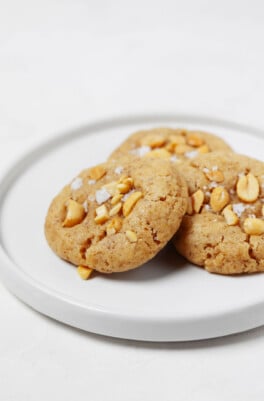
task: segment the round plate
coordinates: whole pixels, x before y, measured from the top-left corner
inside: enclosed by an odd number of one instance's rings
[[[228,277],[210,274],[201,268],[192,265],[176,254],[172,246],[168,246],[153,260],[140,268],[126,273],[107,275],[96,275],[92,280],[82,281],[77,274],[75,267],[59,259],[49,248],[45,240],[43,229],[44,220],[50,202],[54,195],[82,169],[105,160],[110,152],[131,133],[138,129],[164,125],[202,129],[220,135],[237,151],[259,159],[263,158],[263,135],[257,130],[217,120],[178,115],[166,116],[139,116],[99,122],[52,138],[28,151],[3,174],[0,189],[0,269],[2,280],[15,295],[38,311],[62,322],[85,330],[106,335],[130,339],[154,341],[172,341],[201,339],[225,335],[259,326],[264,323],[264,274],[234,277]]]

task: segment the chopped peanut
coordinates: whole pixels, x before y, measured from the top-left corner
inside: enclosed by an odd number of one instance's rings
[[[192,151],[193,149],[192,147],[184,144],[180,144],[176,146],[175,151],[176,154],[183,155],[185,153]]]
[[[199,189],[191,196],[192,200],[192,204],[194,212],[199,213],[203,204],[204,200],[204,195],[203,191]]]
[[[255,202],[258,197],[260,188],[259,187],[259,183],[257,179],[253,174],[249,173],[246,175],[244,175],[240,177],[237,183],[237,194],[239,198],[243,201],[248,202]]]
[[[138,200],[142,198],[143,195],[142,192],[138,191],[134,192],[125,200],[125,201],[123,205],[123,214],[125,217],[128,216],[138,201]]]
[[[112,196],[114,196],[115,195],[117,190],[117,186],[118,182],[116,181],[112,181],[114,182],[111,182],[102,186],[102,188],[106,189],[108,193]]]
[[[120,230],[122,226],[122,222],[120,218],[116,217],[114,217],[109,223],[107,226],[106,233],[107,231],[107,235],[111,235],[116,233],[116,232],[120,231]]]
[[[224,180],[224,176],[222,172],[219,170],[212,171],[212,170],[210,171],[205,173],[206,177],[211,181],[217,182],[218,183],[223,181]]]
[[[126,232],[126,236],[129,240],[129,241],[133,243],[136,242],[137,242],[137,237],[136,233],[130,230],[127,230]]]
[[[228,193],[226,189],[220,186],[215,188],[214,189],[211,195],[210,201],[210,205],[214,212],[218,212],[222,210],[228,203],[230,198]]]
[[[109,218],[108,212],[106,206],[104,205],[102,205],[97,208],[96,209],[96,216],[94,220],[96,224],[102,224],[108,220]]]
[[[93,271],[94,270],[90,268],[85,266],[78,266],[77,271],[80,277],[84,280],[85,280],[89,279]]]
[[[106,173],[106,169],[101,165],[100,165],[93,167],[89,169],[89,175],[91,179],[98,180],[103,177]]]
[[[148,146],[152,148],[152,149],[161,147],[162,146],[165,144],[165,139],[162,135],[156,134],[155,136],[155,134],[148,137],[143,138],[141,141],[141,146]]]
[[[238,224],[239,220],[238,216],[233,212],[232,207],[233,206],[229,205],[225,207],[222,213],[223,213],[224,216],[227,224],[231,226]]]
[[[155,149],[147,153],[146,153],[145,157],[148,158],[163,158],[165,159],[171,157],[171,153],[169,153],[169,151],[164,148],[160,148],[162,149]]]
[[[199,134],[194,133],[187,135],[187,144],[194,147],[199,147],[203,145],[204,143],[204,141]]]
[[[134,183],[132,178],[130,177],[125,177],[127,178],[123,178],[121,182],[118,184],[117,185],[117,189],[121,194],[125,194],[130,191]]]
[[[244,222],[244,230],[247,234],[252,235],[260,235],[264,234],[264,220],[257,218],[246,218]]]
[[[119,212],[122,208],[122,203],[120,202],[118,203],[110,209],[109,214],[109,216],[113,216],[119,213]]]
[[[187,211],[186,211],[188,215],[192,215],[193,212],[192,199],[191,197],[188,197],[187,204]]]
[[[72,227],[75,225],[80,223],[84,218],[86,213],[83,206],[77,202],[71,199],[70,199],[67,204],[67,211],[65,219],[62,223],[63,227]]]
[[[208,153],[210,151],[208,146],[207,145],[203,145],[197,148],[197,150],[198,152],[203,154],[204,153]]]
[[[116,194],[116,196],[115,194],[111,200],[111,204],[114,205],[116,204],[122,199],[123,195],[121,194]]]

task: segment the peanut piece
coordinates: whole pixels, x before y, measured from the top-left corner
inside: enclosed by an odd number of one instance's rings
[[[194,147],[198,147],[203,145],[204,143],[204,141],[199,134],[192,133],[194,134],[189,134],[187,137],[187,144]]]
[[[122,208],[122,203],[120,202],[118,203],[110,209],[109,214],[109,216],[114,216],[114,215],[119,213],[119,212]]]
[[[171,157],[171,155],[168,150],[164,149],[166,148],[162,148],[160,149],[155,149],[147,153],[146,153],[145,157],[148,158],[161,158],[163,159]]]
[[[204,154],[204,153],[208,153],[210,151],[208,146],[207,145],[203,145],[197,148],[197,150],[198,152]]]
[[[181,144],[180,144],[176,146],[175,151],[176,154],[183,155],[184,153],[192,151],[193,149],[192,147],[187,145]]]
[[[239,219],[237,215],[233,212],[232,207],[233,206],[229,205],[225,207],[222,213],[223,213],[225,219],[227,224],[230,226],[236,225],[239,221]]]
[[[204,200],[204,195],[203,191],[199,189],[191,196],[192,200],[192,204],[194,212],[199,213],[203,204]]]
[[[107,226],[106,233],[107,231],[107,235],[111,235],[116,233],[116,232],[120,231],[121,227],[122,227],[122,223],[120,218],[114,217]]]
[[[148,137],[142,139],[141,142],[141,146],[148,146],[152,148],[152,149],[161,147],[162,146],[165,144],[165,139],[162,135],[156,134],[155,136],[155,134]]]
[[[212,192],[210,200],[210,205],[212,209],[214,212],[218,212],[222,210],[229,202],[230,197],[226,189],[222,187],[216,187]]]
[[[244,230],[247,234],[252,235],[260,235],[264,234],[264,220],[257,218],[246,218],[244,222]]]
[[[116,181],[112,181],[114,182],[111,182],[102,186],[102,188],[106,189],[108,193],[112,196],[114,196],[115,195],[117,190],[117,186],[118,182]]]
[[[63,227],[72,227],[77,224],[78,224],[82,221],[86,214],[83,205],[82,205],[75,201],[70,199],[68,202],[67,207],[67,211],[65,219],[62,223]]]
[[[128,177],[126,177],[118,184],[117,185],[117,189],[121,194],[125,194],[130,191],[131,187],[132,189],[133,183],[134,183],[132,178]]]
[[[253,174],[249,173],[248,174],[241,177],[239,179],[237,183],[237,189],[236,187],[238,197],[243,201],[248,202],[255,202],[258,197],[260,188],[259,187],[259,183],[257,179]]]
[[[211,181],[217,182],[218,183],[223,181],[224,180],[224,176],[222,172],[218,170],[214,170],[216,171],[210,171],[205,173],[206,177]]]
[[[138,191],[134,192],[126,199],[126,200],[123,205],[123,214],[125,217],[128,216],[138,201],[138,200],[142,198],[143,196],[142,192]]]
[[[192,199],[191,197],[188,197],[187,204],[187,209],[186,213],[189,215],[192,215],[193,212]]]
[[[123,195],[121,194],[116,194],[116,196],[115,194],[111,200],[111,204],[114,205],[116,204],[122,199]]]
[[[79,275],[83,280],[87,280],[91,275],[93,271],[94,270],[90,268],[85,266],[78,266],[77,271]]]
[[[96,224],[102,224],[108,220],[109,218],[107,209],[105,205],[99,206],[101,207],[96,208],[96,216],[94,220]]]
[[[89,169],[89,175],[91,179],[98,180],[103,177],[106,173],[106,172],[105,168],[101,165],[99,165],[94,167],[93,167]]]
[[[136,233],[130,230],[127,230],[126,232],[126,236],[129,240],[129,241],[133,243],[136,242],[137,242],[137,237]]]

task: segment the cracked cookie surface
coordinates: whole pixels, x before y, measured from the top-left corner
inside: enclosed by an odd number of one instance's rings
[[[187,182],[189,190],[189,197],[187,213],[184,217],[180,228],[172,240],[178,252],[195,264],[202,266],[210,272],[222,274],[237,274],[264,271],[264,163],[245,156],[232,153],[215,152],[207,155],[202,155],[182,166],[181,171]]]
[[[176,168],[168,161],[162,160],[153,161],[135,158],[130,164],[125,160],[121,160],[117,163],[112,161],[84,170],[54,198],[50,206],[45,223],[45,232],[48,243],[55,253],[62,258],[76,265],[86,266],[104,273],[120,272],[135,268],[152,258],[166,245],[178,228],[186,210],[187,202],[187,187],[185,182],[178,173]]]
[[[209,153],[213,151],[232,151],[229,145],[222,139],[215,135],[200,131],[188,130],[179,128],[175,129],[163,127],[135,132],[131,135],[110,155],[110,159],[115,159],[117,160],[125,155],[127,156],[131,155],[144,158],[159,158],[168,159],[175,164],[179,164],[185,161],[193,158],[200,154]]]

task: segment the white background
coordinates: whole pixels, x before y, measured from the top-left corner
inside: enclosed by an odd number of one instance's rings
[[[263,106],[264,102],[264,4],[262,0],[182,1],[168,1],[44,0],[0,0],[0,168],[34,136],[40,137],[97,119],[129,113],[172,111],[220,117],[264,128]],[[111,339],[89,334],[64,326],[36,313],[13,297],[0,284],[0,401],[93,400],[139,400],[226,401],[263,400],[264,328],[222,339],[184,344],[147,344]]]

